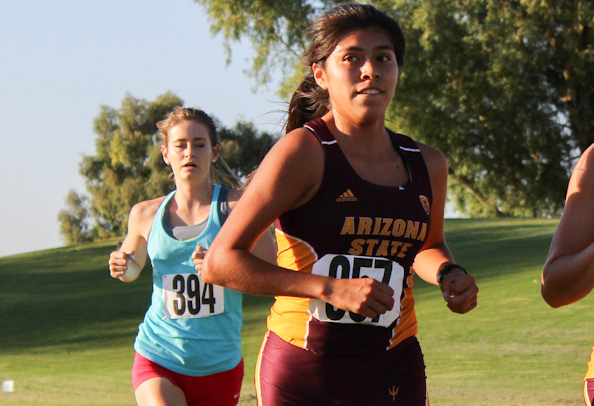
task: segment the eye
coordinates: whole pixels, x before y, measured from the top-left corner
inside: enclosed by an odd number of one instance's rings
[[[344,61],[347,62],[356,62],[360,59],[357,56],[353,55],[345,55],[343,58]]]
[[[388,62],[392,60],[393,59],[391,55],[386,54],[382,54],[377,57],[377,59],[378,61],[383,62]]]

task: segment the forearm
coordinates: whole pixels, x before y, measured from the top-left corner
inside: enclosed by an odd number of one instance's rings
[[[423,250],[417,254],[413,266],[414,271],[424,280],[429,283],[437,285],[437,274],[444,264],[453,263],[454,259],[445,242],[440,242],[429,248]]]
[[[133,259],[134,255],[127,255],[127,262],[126,264],[127,268],[123,276],[119,277],[120,280],[124,282],[132,282],[136,280],[140,274],[142,269],[137,262]]]
[[[291,296],[324,299],[326,291],[331,290],[329,278],[321,276],[298,272],[279,267],[240,249],[235,249],[220,251],[211,249],[206,256],[204,265],[201,274],[205,282],[214,284],[246,293],[267,296]]]
[[[555,258],[549,259],[545,265],[543,271],[541,292],[544,299],[549,305],[555,308],[573,303],[585,297],[594,287],[594,242],[583,250],[577,253],[569,255],[565,255]]]

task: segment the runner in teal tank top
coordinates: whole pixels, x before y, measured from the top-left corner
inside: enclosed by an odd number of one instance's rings
[[[195,268],[195,261],[200,262],[218,233],[226,217],[240,197],[240,191],[219,186],[238,187],[239,183],[220,155],[220,147],[215,125],[210,117],[200,110],[178,107],[157,125],[163,142],[162,151],[164,161],[171,166],[177,189],[166,196],[136,204],[130,212],[127,235],[119,250],[111,253],[109,261],[111,276],[129,283],[137,278],[148,257],[153,267],[153,291],[151,304],[139,329],[134,346],[136,353],[132,370],[132,380],[137,402],[140,406],[152,404],[199,406],[204,405],[232,406],[238,404],[243,372],[240,334],[242,322],[241,308],[242,298],[239,292],[204,282]],[[267,261],[275,263],[275,248],[270,233],[264,233],[253,249],[254,254]]]

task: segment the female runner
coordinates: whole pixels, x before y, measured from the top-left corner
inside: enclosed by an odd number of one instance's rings
[[[421,350],[415,335],[417,331],[412,285],[414,272],[430,283],[439,284],[450,309],[461,314],[475,308],[478,290],[473,279],[455,262],[444,240],[443,231],[447,173],[447,161],[438,150],[385,129],[385,111],[393,97],[406,46],[398,23],[370,5],[341,4],[322,15],[310,30],[314,40],[303,59],[310,72],[295,93],[289,107],[287,133],[268,153],[234,212],[211,247],[199,269],[205,281],[256,294],[278,296],[268,319],[269,330],[263,343],[256,369],[256,390],[260,406],[293,405],[427,405],[425,369]],[[268,264],[249,253],[256,240],[275,221],[279,266]]]
[[[236,178],[222,159],[216,128],[211,118],[201,110],[178,107],[157,125],[162,139],[162,153],[164,161],[171,166],[177,189],[166,196],[136,204],[130,212],[127,235],[120,249],[111,253],[109,261],[111,276],[129,283],[137,278],[149,255],[153,269],[153,286],[152,303],[139,330],[134,346],[136,352],[132,372],[132,378],[137,404],[142,405],[234,405],[238,404],[243,372],[240,336],[242,322],[241,307],[241,293],[205,283],[195,271],[192,256],[198,258],[209,248],[230,210],[235,206],[240,194],[237,190],[224,188],[219,185],[239,186]],[[264,260],[275,262],[275,248],[270,233],[264,233],[252,252]]]
[[[543,269],[541,293],[546,302],[551,306],[555,308],[573,303],[583,298],[591,292],[594,287],[594,143],[583,153],[574,170],[569,183],[564,211],[550,248],[548,258]],[[594,348],[585,378],[584,397],[587,406],[594,404]]]

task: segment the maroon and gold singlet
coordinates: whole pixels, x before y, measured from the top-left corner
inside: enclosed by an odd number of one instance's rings
[[[388,350],[417,333],[417,323],[414,310],[413,285],[411,266],[429,234],[432,199],[430,180],[424,160],[415,142],[408,137],[390,132],[390,136],[395,149],[400,155],[409,175],[409,182],[399,187],[379,186],[361,179],[350,165],[333,136],[322,119],[316,119],[304,125],[318,137],[324,149],[325,159],[323,180],[319,189],[313,198],[301,207],[283,214],[275,223],[279,266],[301,272],[305,272],[338,278],[353,278],[370,277],[388,284],[394,289],[396,302],[393,310],[374,319],[338,309],[320,300],[281,296],[277,297],[268,320],[268,328],[285,341],[313,352],[331,354],[363,354]]]

